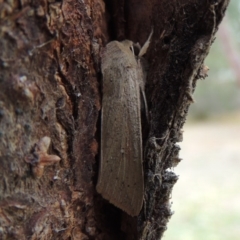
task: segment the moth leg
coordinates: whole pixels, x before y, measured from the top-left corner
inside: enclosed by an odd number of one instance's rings
[[[140,90],[143,102],[144,109],[147,121],[148,122],[149,122],[149,118],[148,109],[146,97],[145,93],[143,89]]]

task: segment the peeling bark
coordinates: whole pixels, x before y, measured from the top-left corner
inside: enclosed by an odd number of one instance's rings
[[[165,231],[168,220],[172,214],[169,201],[173,185],[177,181],[177,177],[170,169],[180,161],[178,154],[180,150],[176,142],[181,141],[182,136],[181,129],[186,119],[188,108],[192,101],[192,92],[196,85],[196,80],[205,76],[203,61],[208,53],[218,27],[224,15],[229,0],[206,0],[202,1],[190,0],[172,1],[110,0],[78,1],[72,0],[60,2],[44,1],[12,1],[0,3],[0,139],[0,159],[1,163],[0,174],[0,220],[1,226],[0,239],[155,239],[160,239]],[[152,27],[154,31],[149,51],[146,57],[149,63],[149,70],[146,88],[146,92],[149,108],[150,122],[143,121],[145,149],[144,153],[145,185],[144,206],[138,218],[132,218],[107,202],[96,193],[95,187],[98,173],[100,129],[101,90],[100,55],[101,48],[110,40],[121,40],[127,38],[143,45],[149,34]],[[34,174],[35,168],[45,162],[42,175]],[[46,137],[52,141],[50,147],[43,146]]]

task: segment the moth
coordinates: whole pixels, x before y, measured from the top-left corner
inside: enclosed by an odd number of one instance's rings
[[[141,58],[146,52],[150,43],[152,32],[141,50],[139,45],[135,45],[131,40],[125,40],[121,42],[115,41],[108,43],[102,53],[101,68],[103,78],[102,89],[103,96],[102,101],[101,126],[101,146],[100,167],[98,181],[96,189],[103,197],[116,206],[132,216],[138,215],[142,207],[144,190],[144,182],[142,160],[143,160],[142,141],[141,118],[141,98],[146,106],[146,100],[144,92],[144,78],[145,74],[142,65]],[[134,46],[139,46],[139,54],[135,55],[134,50]]]

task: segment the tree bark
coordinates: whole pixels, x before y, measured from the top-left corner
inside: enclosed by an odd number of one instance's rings
[[[0,2],[0,44],[1,48],[0,59],[0,159],[1,163],[0,174],[0,220],[1,226],[0,239],[160,239],[163,235],[168,221],[172,214],[169,201],[172,188],[178,177],[170,170],[180,161],[178,154],[180,149],[176,142],[181,141],[181,130],[185,120],[197,79],[206,77],[206,71],[203,62],[214,39],[215,34],[226,10],[229,0],[184,0],[178,1],[160,0],[108,0],[80,1],[72,0],[60,1],[16,1]],[[149,63],[146,91],[150,118],[149,122],[143,119],[145,193],[142,211],[138,217],[132,218],[97,195],[95,188],[98,174],[100,133],[101,85],[100,60],[101,50],[109,41],[127,39],[144,44],[152,28],[154,32],[146,58]]]

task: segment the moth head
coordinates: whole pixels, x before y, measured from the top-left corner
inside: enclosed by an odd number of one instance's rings
[[[132,41],[128,40],[125,40],[121,42],[123,44],[124,48],[128,50],[129,51],[130,50],[135,57],[135,51],[134,44]]]

